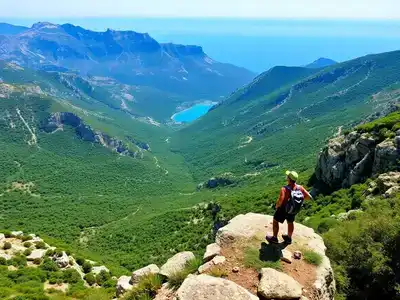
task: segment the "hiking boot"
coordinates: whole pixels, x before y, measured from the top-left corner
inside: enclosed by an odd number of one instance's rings
[[[288,244],[292,244],[292,238],[287,235],[282,235],[282,239],[283,238],[285,243]]]
[[[279,242],[277,238],[278,237],[270,236],[266,236],[266,239],[269,243],[278,244]]]

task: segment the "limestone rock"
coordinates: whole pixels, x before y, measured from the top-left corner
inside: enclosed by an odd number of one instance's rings
[[[118,280],[117,284],[116,291],[117,296],[119,296],[132,289],[133,287],[134,286],[130,284],[130,281],[131,277],[127,276],[121,276]]]
[[[392,187],[385,192],[384,196],[385,198],[389,198],[394,196],[399,193],[400,193],[400,186],[394,186],[396,187]]]
[[[357,209],[353,210],[349,210],[348,212],[344,212],[337,215],[336,218],[337,220],[341,221],[348,220],[350,215],[355,214],[362,213],[362,210],[360,209]]]
[[[27,255],[27,260],[30,261],[32,261],[36,259],[42,259],[45,255],[47,250],[43,249],[36,249],[31,251],[33,252],[28,256]]]
[[[21,231],[12,231],[11,233],[12,235],[17,237],[18,236],[22,236],[23,234],[23,232]]]
[[[159,274],[160,270],[157,265],[153,264],[150,265],[145,267],[141,269],[137,270],[132,273],[131,279],[131,283],[134,284],[139,282],[141,278],[147,275],[154,274]]]
[[[292,259],[293,255],[289,250],[285,249],[283,249],[282,252],[281,260],[285,262],[290,264],[291,262],[292,264]]]
[[[267,299],[299,299],[302,295],[302,286],[298,282],[288,275],[270,268],[263,268],[261,271],[261,279],[258,288],[258,294],[263,297]]]
[[[214,243],[207,246],[206,251],[203,257],[203,259],[205,262],[209,261],[215,257],[215,256],[220,255],[221,251],[221,247],[216,243]]]
[[[376,146],[373,167],[372,171],[375,174],[381,173],[397,169],[397,160],[400,156],[397,149],[394,145],[394,140],[388,139],[381,143]]]
[[[157,294],[154,299],[155,300],[175,300],[175,291],[169,288],[168,283],[164,283],[161,288],[157,293]]]
[[[388,172],[390,173],[386,173],[379,175],[376,182],[377,182],[378,188],[381,193],[384,193],[393,187],[400,186],[400,172]]]
[[[250,293],[245,289],[235,283],[225,279],[219,278],[214,277],[202,274],[197,276],[193,275],[189,275],[177,292],[178,300],[233,300],[231,299],[240,300],[258,300],[258,298]]]
[[[5,235],[1,233],[0,234],[0,241],[4,240],[5,239]]]
[[[108,273],[110,272],[108,268],[104,266],[95,266],[93,267],[91,272],[95,275],[97,275],[101,273],[103,271],[107,272]]]
[[[178,253],[171,258],[161,267],[160,274],[167,277],[171,276],[173,273],[181,271],[185,268],[186,263],[191,260],[195,259],[194,253],[190,252],[180,252],[182,253]]]
[[[58,267],[63,268],[67,267],[69,264],[69,258],[67,254],[63,251],[61,256],[59,257],[57,256],[53,257],[53,259],[58,266]]]
[[[223,256],[217,256],[213,258],[212,261],[215,265],[223,264],[226,260],[227,259]]]
[[[208,261],[210,262],[207,262],[199,267],[198,270],[199,274],[202,274],[206,272],[211,269],[214,265],[214,262],[212,261]]]

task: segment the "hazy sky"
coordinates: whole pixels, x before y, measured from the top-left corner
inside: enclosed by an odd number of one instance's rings
[[[0,0],[0,17],[8,18],[71,17],[83,17],[87,16],[96,17],[140,16],[145,17],[157,16],[174,17],[232,17],[255,18],[277,18],[322,19],[326,18],[335,19],[339,18],[354,19],[400,19],[400,0]]]

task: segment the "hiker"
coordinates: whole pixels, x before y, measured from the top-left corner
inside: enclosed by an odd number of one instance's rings
[[[293,171],[286,171],[287,185],[281,188],[280,195],[277,201],[276,206],[276,211],[274,215],[273,224],[273,236],[267,236],[266,238],[268,242],[273,243],[278,243],[279,223],[283,223],[286,219],[288,226],[288,230],[287,235],[283,234],[282,237],[285,243],[290,244],[292,243],[292,236],[294,229],[294,222],[296,214],[299,212],[302,206],[305,199],[312,199],[310,193],[301,186],[296,184],[297,179],[298,181],[298,176],[297,172]]]

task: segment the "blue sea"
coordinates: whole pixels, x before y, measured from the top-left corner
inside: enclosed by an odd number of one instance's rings
[[[325,57],[339,61],[343,61],[369,54],[396,50],[400,49],[400,21],[360,21],[338,20],[289,20],[210,18],[89,18],[53,18],[42,20],[1,18],[0,22],[7,22],[12,24],[30,26],[37,21],[48,21],[59,24],[70,23],[92,30],[103,31],[109,28],[117,30],[131,30],[148,33],[160,42],[168,42],[200,45],[208,55],[218,61],[230,63],[247,68],[256,72],[262,72],[276,65],[299,66],[307,64],[321,57]]]
[[[203,103],[201,104],[197,104],[185,110],[180,112],[173,115],[172,118],[175,122],[182,123],[188,123],[193,121],[199,118],[208,112],[210,109],[215,103]]]

